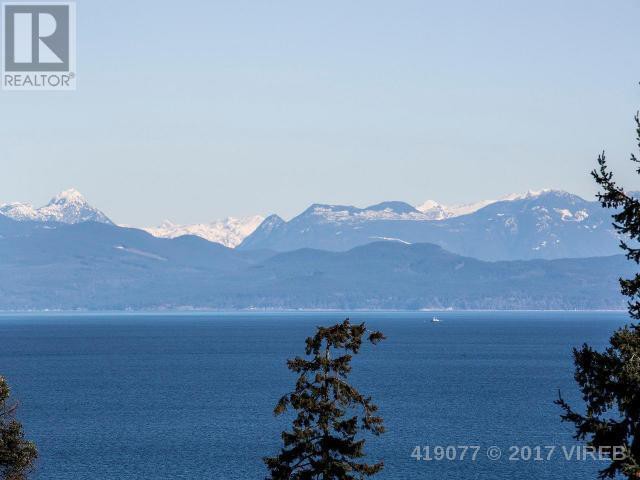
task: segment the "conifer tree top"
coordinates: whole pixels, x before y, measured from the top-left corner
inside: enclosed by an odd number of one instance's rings
[[[290,408],[297,413],[290,431],[282,432],[283,447],[279,455],[264,459],[270,473],[269,479],[277,480],[294,479],[342,480],[361,479],[374,475],[382,470],[383,462],[368,464],[363,461],[365,439],[357,438],[359,433],[368,432],[376,436],[384,432],[383,419],[376,413],[378,409],[370,397],[366,397],[347,382],[353,356],[359,353],[365,338],[374,345],[386,338],[381,332],[368,332],[365,323],[353,324],[348,320],[330,327],[318,327],[315,335],[306,339],[306,357],[297,357],[288,361],[288,368],[299,375],[294,391],[281,397],[273,413],[280,415]]]

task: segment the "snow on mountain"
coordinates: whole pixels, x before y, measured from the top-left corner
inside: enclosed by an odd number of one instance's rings
[[[156,227],[142,228],[146,231],[156,237],[165,238],[174,238],[186,235],[194,235],[203,238],[212,242],[219,243],[230,248],[234,248],[238,245],[248,236],[253,233],[264,220],[264,217],[258,215],[241,218],[229,217],[225,219],[205,224],[181,225],[173,223],[169,221],[164,221],[160,226]]]
[[[550,188],[537,191],[530,190],[524,193],[514,193],[503,197],[497,200],[482,200],[477,202],[466,204],[462,204],[449,206],[441,204],[433,200],[428,200],[415,208],[430,218],[428,220],[444,220],[449,218],[453,218],[473,213],[485,207],[498,202],[531,199],[536,198],[543,194],[553,192]],[[559,190],[555,192],[561,193]]]
[[[449,206],[441,204],[432,200],[428,200],[415,208],[428,217],[429,220],[443,220],[448,218],[452,218],[473,213],[495,202],[491,200],[486,200],[468,204],[456,205]]]
[[[454,253],[486,260],[504,260],[542,258],[546,259],[611,255],[618,252],[618,239],[611,227],[611,213],[594,201],[588,201],[564,191],[544,190],[510,195],[500,200],[450,207],[427,201],[419,210],[403,202],[388,202],[363,208],[348,206],[315,204],[288,222],[279,220],[268,228],[260,227],[238,247],[242,250],[273,250],[281,252],[305,248],[335,251],[344,251],[378,240],[417,243],[434,243]]]
[[[32,205],[24,203],[17,202],[5,203],[7,204],[0,205],[0,213],[6,216],[15,220],[22,221],[38,221],[38,214],[36,209]]]
[[[103,213],[89,204],[81,193],[74,189],[68,189],[58,194],[45,206],[38,208],[33,207],[32,204],[16,202],[0,205],[0,213],[8,217],[18,221],[56,222],[69,224],[73,224],[90,221],[108,224],[112,224],[111,220]]]
[[[430,218],[410,205],[403,202],[386,202],[367,207],[362,209],[350,206],[313,204],[303,215],[309,215],[315,217],[319,217],[321,221],[332,223],[356,223],[377,220],[429,220]]]
[[[396,201],[385,202],[362,209],[350,206],[313,204],[304,214],[319,217],[324,221],[342,223],[346,222],[351,223],[380,220],[393,220],[404,221],[408,220],[419,221],[438,221],[470,214],[490,205],[500,202],[533,199],[550,192],[563,193],[547,189],[543,190],[508,195],[497,200],[484,200],[472,203],[448,206],[429,199],[421,205],[414,207],[404,202]]]

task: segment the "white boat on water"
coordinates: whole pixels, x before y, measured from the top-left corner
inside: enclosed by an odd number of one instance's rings
[[[433,317],[432,319],[432,323],[441,323],[441,320],[436,317]]]

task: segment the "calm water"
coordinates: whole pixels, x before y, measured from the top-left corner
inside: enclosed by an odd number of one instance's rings
[[[263,479],[266,473],[260,457],[278,452],[280,431],[288,425],[286,419],[273,418],[272,409],[278,398],[292,387],[295,378],[285,367],[286,358],[303,351],[303,342],[317,324],[329,324],[342,320],[345,314],[285,314],[0,316],[0,372],[8,378],[21,405],[20,416],[29,435],[39,445],[38,479],[55,480],[101,479]],[[570,425],[559,423],[557,407],[552,404],[560,388],[570,400],[577,398],[572,378],[571,348],[584,342],[604,346],[611,332],[627,320],[623,313],[444,313],[441,325],[424,322],[431,314],[357,314],[351,316],[387,333],[388,340],[374,349],[366,349],[355,363],[353,381],[377,400],[389,432],[366,446],[372,457],[385,459],[386,469],[379,479],[592,479],[598,466],[595,462],[565,461],[558,452],[551,461],[507,461],[509,446],[572,445]],[[415,446],[481,445],[476,461],[417,461],[410,456]],[[495,445],[503,449],[506,457],[493,462],[486,458],[486,449]]]

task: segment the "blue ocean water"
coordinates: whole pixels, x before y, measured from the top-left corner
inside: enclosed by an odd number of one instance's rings
[[[36,478],[46,480],[114,479],[261,479],[267,475],[260,458],[277,453],[280,444],[279,431],[288,427],[287,418],[273,418],[272,409],[280,396],[291,389],[296,377],[286,369],[286,359],[303,352],[305,338],[314,332],[314,326],[335,323],[348,316],[344,313],[132,315],[0,315],[0,373],[8,378],[20,405],[19,415],[30,438],[37,442],[40,454]],[[365,348],[354,363],[353,384],[376,399],[388,430],[384,436],[368,440],[367,449],[372,460],[385,459],[385,471],[376,478],[400,480],[419,479],[591,479],[603,464],[594,461],[566,460],[559,450],[548,460],[509,460],[510,447],[574,446],[571,426],[559,422],[559,409],[553,404],[559,389],[574,403],[579,399],[573,380],[571,349],[585,342],[602,348],[613,331],[627,320],[623,313],[512,313],[441,313],[441,324],[432,324],[430,313],[358,313],[347,315],[385,332],[389,340],[374,348]],[[416,447],[459,446],[480,446],[476,459],[419,461],[410,456]],[[504,452],[500,460],[488,460],[486,450],[495,446]]]

